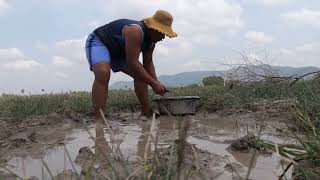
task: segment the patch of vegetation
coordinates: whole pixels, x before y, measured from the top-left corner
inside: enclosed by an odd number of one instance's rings
[[[78,92],[76,93],[55,94],[39,95],[18,96],[16,95],[7,95],[1,96],[0,101],[0,105],[1,109],[0,112],[0,116],[9,117],[21,118],[25,118],[31,116],[43,115],[47,115],[54,112],[61,113],[69,111],[82,112],[87,112],[91,107],[91,99],[89,93],[83,92]]]
[[[209,76],[211,77],[207,77],[203,78],[203,82],[202,80],[204,86],[223,86],[224,84],[224,79],[222,77],[218,76]]]
[[[299,88],[298,86],[297,92],[300,96],[299,101],[294,109],[295,115],[294,123],[298,128],[305,136],[302,138],[296,134],[298,132],[292,132],[301,145],[305,153],[301,154],[295,155],[294,161],[298,163],[294,167],[294,179],[320,179],[320,116],[320,108],[319,110],[320,102],[320,80],[316,77],[308,83],[301,84]]]
[[[269,100],[271,101],[285,99],[295,99],[303,106],[308,113],[312,114],[316,114],[320,112],[320,82],[318,78],[311,80],[301,80],[292,86],[280,84],[259,83],[241,84],[234,84],[231,87],[229,83],[224,87],[223,85],[214,83],[212,85],[202,86],[197,85],[175,88],[171,88],[169,93],[165,96],[197,96],[201,97],[199,109],[211,112],[232,108],[238,108],[251,110],[255,110],[254,103],[264,100]],[[54,94],[32,95],[2,95],[0,98],[0,117],[6,117],[23,118],[40,115],[46,115],[54,112],[60,114],[65,112],[72,111],[80,113],[87,113],[92,111],[91,94],[88,92],[72,92],[74,93]],[[138,101],[133,90],[110,90],[106,112],[131,111],[137,110],[139,105]],[[150,91],[150,98],[152,99],[156,96]]]

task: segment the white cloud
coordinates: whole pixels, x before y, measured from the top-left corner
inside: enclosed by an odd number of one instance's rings
[[[158,44],[154,51],[155,51],[155,53],[159,54],[161,56],[168,57],[170,52],[170,49],[169,48],[162,44]]]
[[[5,12],[5,9],[6,11],[9,7],[8,0],[0,0],[0,15]]]
[[[89,22],[88,21],[87,25],[89,28],[89,29],[93,31],[93,30],[99,26],[103,25],[101,23],[101,22],[94,20]]]
[[[320,63],[318,58],[320,57],[320,50],[319,52],[320,46],[320,42],[310,42],[312,43],[307,43],[297,46],[293,48],[284,48],[280,49],[280,52],[282,56],[281,59],[281,65],[301,66],[320,66]]]
[[[280,53],[286,56],[291,56],[295,55],[295,52],[292,50],[284,48],[281,48],[280,51]]]
[[[33,60],[17,60],[19,61],[9,62],[4,64],[3,67],[8,70],[13,70],[22,71],[26,71],[24,70],[29,71],[36,70],[43,67],[43,65]]]
[[[178,37],[186,37],[193,41],[192,37],[199,35],[206,36],[206,38],[202,38],[201,43],[208,41],[210,42],[217,37],[219,33],[232,32],[236,32],[244,26],[242,18],[243,9],[240,5],[234,2],[230,2],[225,0],[191,0],[187,1],[183,0],[178,0],[174,1],[170,0],[159,0],[155,1],[137,0],[130,0],[119,2],[119,0],[106,1],[108,4],[106,5],[107,11],[119,15],[115,18],[128,17],[128,18],[141,19],[147,17],[152,16],[155,11],[159,9],[163,9],[168,11],[174,16],[173,29],[178,33]],[[131,8],[124,11],[117,11],[123,8],[123,4],[128,4],[126,5]]]
[[[40,63],[25,56],[23,52],[17,48],[10,48],[6,49],[0,49],[0,61],[4,62],[3,63],[2,67],[7,70],[18,70],[25,71],[23,70],[30,71],[35,70],[43,67],[44,66]]]
[[[49,62],[44,60],[44,62],[38,61],[25,55],[20,49],[16,48],[0,49],[0,84],[6,83],[8,87],[1,87],[0,92],[15,92],[21,88],[25,88],[35,92],[44,88],[48,90],[48,92],[54,91],[55,92],[72,89],[73,90],[89,90],[91,89],[93,73],[89,71],[87,62],[83,60],[85,59],[84,38],[80,38],[78,39],[74,39],[61,41],[51,44],[46,44],[39,41],[34,44],[36,49],[42,53],[40,57],[51,58]],[[68,67],[67,71],[62,73],[62,67]],[[14,74],[10,73],[14,70]]]
[[[192,53],[192,43],[186,39],[182,37],[180,37],[179,40],[175,39],[170,39],[162,42],[156,45],[155,50],[154,56],[157,58],[157,57],[162,58],[177,58],[186,57]]]
[[[312,42],[310,43],[306,43],[301,45],[290,49],[284,48],[280,49],[281,53],[288,55],[294,56],[299,54],[301,55],[306,54],[306,55],[314,53],[319,52],[320,46],[320,42]]]
[[[61,67],[69,67],[73,65],[73,63],[69,60],[66,58],[59,56],[53,56],[52,63],[53,65]]]
[[[283,19],[287,21],[289,23],[293,23],[305,25],[309,25],[315,27],[320,27],[320,11],[318,11],[307,9],[302,9],[298,11],[296,11],[288,12],[281,15]]]
[[[310,43],[304,44],[301,46],[299,46],[294,49],[298,52],[300,52],[305,53],[319,51],[320,47],[320,43],[314,42]]]
[[[264,32],[260,32],[250,31],[245,34],[245,38],[246,38],[250,41],[256,44],[261,45],[269,43],[271,43],[273,40],[272,36],[268,35],[267,36]]]
[[[236,31],[243,27],[243,23],[241,19],[242,9],[240,5],[236,4],[232,4],[227,2],[223,0],[208,0],[206,1],[189,1],[189,3],[185,3],[185,1],[179,1],[180,3],[185,5],[178,6],[177,11],[177,15],[178,23],[183,21],[184,27],[183,32],[189,32],[193,34],[193,35],[198,34],[206,33],[210,34],[210,32],[229,31]]]
[[[256,0],[257,2],[263,4],[263,5],[272,6],[276,6],[283,5],[293,2],[293,0]]]
[[[19,49],[15,48],[10,48],[8,49],[0,49],[0,61],[5,61],[3,62],[7,61],[20,60],[24,58],[24,55]]]
[[[35,48],[42,52],[47,53],[49,52],[49,47],[47,45],[40,41],[36,41],[35,46]]]
[[[58,41],[56,44],[57,46],[62,48],[77,47],[77,48],[85,46],[84,45],[84,39],[70,39],[72,40],[68,40]]]
[[[168,74],[177,73],[185,71],[188,71],[183,65],[188,62],[189,62],[193,61],[194,57],[193,53],[197,51],[195,51],[193,45],[192,47],[192,42],[182,37],[179,38],[162,42],[156,47],[154,57],[154,62],[157,70],[161,75],[164,74]],[[192,68],[188,70],[193,70]]]
[[[201,62],[201,61],[197,59],[193,59],[193,60],[188,61],[182,65],[184,66],[180,67],[183,68],[184,71],[202,71],[209,70],[209,67],[205,64]]]
[[[61,72],[55,72],[55,77],[57,77],[59,79],[68,79],[69,76],[65,73]]]
[[[218,40],[216,36],[208,35],[209,34],[204,34],[200,33],[202,34],[196,34],[192,37],[190,38],[193,42],[198,43],[204,45],[214,45]]]
[[[86,37],[85,38],[65,40],[59,41],[55,43],[54,52],[54,54],[61,56],[80,62],[85,62],[86,57],[85,56],[85,41]]]

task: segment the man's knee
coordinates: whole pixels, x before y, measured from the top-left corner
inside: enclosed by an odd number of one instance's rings
[[[100,83],[108,83],[110,78],[110,65],[108,64],[103,63],[93,67],[93,69],[95,76],[95,81],[98,81]]]

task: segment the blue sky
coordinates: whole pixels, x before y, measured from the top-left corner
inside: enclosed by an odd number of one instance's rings
[[[228,68],[220,64],[240,63],[242,59],[236,51],[240,51],[249,56],[273,65],[296,66],[320,66],[319,56],[320,40],[319,32],[320,28],[320,0],[303,1],[299,0],[181,0],[174,1],[166,0],[151,1],[147,0],[49,0],[45,1],[35,0],[22,1],[18,0],[0,0],[0,93],[18,93],[23,87],[28,92],[38,93],[42,88],[49,92],[55,92],[71,90],[90,90],[93,76],[88,69],[83,47],[86,36],[97,27],[117,18],[130,18],[138,20],[152,15],[157,9],[163,9],[169,11],[174,17],[173,28],[180,35],[176,39],[166,39],[157,45],[154,55],[154,59],[158,75],[167,74],[174,74],[186,71],[211,70],[219,70]],[[130,80],[130,78],[120,73],[112,74],[111,83],[120,80]]]

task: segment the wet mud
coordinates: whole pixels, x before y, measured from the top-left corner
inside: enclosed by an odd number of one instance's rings
[[[212,113],[200,112],[193,116],[176,117],[162,116],[156,119],[153,125],[151,120],[146,121],[137,118],[138,114],[125,113],[107,116],[108,124],[102,123],[94,123],[92,118],[77,114],[70,116],[61,116],[54,114],[44,117],[37,117],[15,124],[2,124],[8,132],[0,135],[0,163],[5,167],[0,169],[0,176],[10,178],[13,173],[21,177],[45,179],[54,176],[55,178],[85,176],[87,172],[94,172],[92,177],[98,178],[106,176],[113,177],[107,173],[108,163],[113,162],[124,178],[129,175],[126,169],[122,169],[122,162],[116,159],[120,159],[129,165],[130,169],[134,170],[139,167],[145,158],[150,159],[156,150],[164,160],[169,160],[172,144],[176,143],[180,136],[179,123],[188,121],[188,130],[184,137],[185,141],[183,148],[183,172],[193,168],[201,171],[203,175],[209,179],[237,179],[246,178],[249,168],[250,172],[249,179],[277,179],[287,164],[271,150],[254,152],[253,149],[262,150],[254,143],[257,137],[262,140],[281,144],[296,143],[289,135],[287,125],[290,121],[290,114],[285,112],[271,111],[267,112],[257,111],[256,112],[218,113]],[[291,177],[292,170],[288,170],[286,175],[287,179]],[[201,179],[200,176],[193,176],[193,179]],[[94,171],[90,170],[94,166]]]

